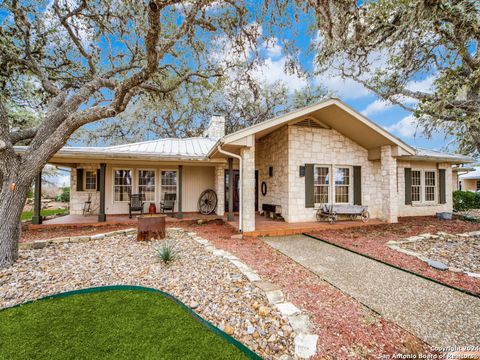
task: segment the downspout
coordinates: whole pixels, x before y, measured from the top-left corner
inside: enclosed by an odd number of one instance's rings
[[[225,155],[231,157],[235,158],[239,160],[239,182],[240,180],[239,187],[239,231],[243,233],[243,218],[242,214],[243,202],[243,193],[242,189],[243,187],[242,166],[242,157],[236,154],[231,153],[226,151],[221,148],[221,145],[218,145],[217,149],[220,153]],[[230,183],[229,186],[233,186],[233,179],[229,179]],[[234,199],[229,199],[229,201],[233,200]]]

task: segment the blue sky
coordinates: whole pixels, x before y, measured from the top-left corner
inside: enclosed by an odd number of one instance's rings
[[[285,63],[285,56],[282,45],[281,37],[275,29],[268,28],[263,31],[263,35],[274,39],[274,44],[264,50],[263,54],[266,58],[265,65],[262,69],[264,74],[264,81],[283,80],[291,90],[297,89],[310,84],[320,84],[339,98],[364,115],[409,144],[417,147],[441,150],[446,150],[446,146],[451,153],[457,147],[451,138],[446,139],[442,133],[433,134],[432,138],[427,138],[417,126],[413,115],[399,106],[383,102],[373,93],[351,79],[343,79],[333,70],[318,76],[309,75],[306,79],[300,79],[293,75],[286,74],[282,71]],[[301,65],[308,73],[314,69],[314,47],[316,34],[309,31],[309,24],[312,18],[307,15],[303,15],[298,23],[294,24],[294,28],[286,30],[283,35],[291,40],[294,39],[296,45],[300,51],[299,57]],[[431,91],[435,73],[420,75],[407,86],[412,90]],[[373,66],[381,66],[383,59],[380,57]]]

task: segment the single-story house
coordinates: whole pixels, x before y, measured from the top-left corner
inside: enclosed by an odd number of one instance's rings
[[[480,167],[474,167],[468,170],[472,171],[459,173],[458,180],[458,190],[469,191],[474,191],[472,192],[480,191]]]
[[[218,198],[216,213],[222,217],[226,211],[231,219],[234,211],[239,213],[239,228],[244,232],[255,231],[255,213],[262,210],[264,204],[277,206],[285,222],[307,222],[315,220],[316,209],[323,204],[359,204],[367,206],[372,217],[393,223],[401,216],[433,215],[438,212],[452,211],[453,167],[474,161],[470,157],[414,148],[397,138],[338,99],[333,98],[308,106],[226,135],[223,116],[213,116],[203,137],[163,139],[116,146],[96,147],[64,147],[49,161],[53,164],[71,168],[71,214],[81,214],[86,200],[91,199],[101,222],[111,214],[128,214],[128,194],[141,193],[145,195],[147,209],[150,202],[158,204],[168,192],[177,194],[176,210],[179,217],[185,212],[196,212],[198,198],[205,189],[214,189]]]

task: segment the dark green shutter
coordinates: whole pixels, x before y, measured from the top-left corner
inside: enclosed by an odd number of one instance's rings
[[[361,181],[361,167],[359,166],[354,166],[353,169],[353,174],[354,200],[354,205],[362,205]]]
[[[314,164],[306,164],[305,167],[305,207],[308,208],[313,208],[314,206]]]
[[[77,170],[76,168],[77,179],[76,190],[79,191],[83,191],[83,169],[78,168]]]
[[[439,203],[441,204],[445,204],[446,202],[446,170],[444,169],[439,169]]]
[[[101,170],[97,169],[96,174],[96,190],[99,191],[100,191],[100,171]]]
[[[411,168],[406,168],[404,169],[405,177],[405,204],[407,205],[411,205],[412,203],[412,181]]]

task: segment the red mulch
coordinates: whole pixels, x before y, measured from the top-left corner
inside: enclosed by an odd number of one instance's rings
[[[458,288],[464,289],[476,294],[480,294],[480,279],[474,278],[462,273],[457,273],[437,270],[429,266],[418,258],[404,254],[392,249],[385,245],[389,240],[397,240],[425,233],[435,233],[439,232],[460,233],[480,230],[480,223],[457,220],[446,221],[431,217],[413,217],[411,218],[400,218],[398,224],[386,224],[338,230],[325,230],[309,233],[313,235],[332,243],[342,246],[383,261]]]
[[[233,232],[229,226],[217,223],[204,226],[190,225],[188,229],[211,241],[214,245],[232,253],[257,271],[265,279],[281,286],[289,301],[308,312],[315,327],[315,333],[319,335],[318,346],[319,359],[331,359],[360,358],[376,359],[382,354],[406,353],[429,353],[429,347],[415,336],[393,323],[384,319],[371,311],[354,299],[322,280],[314,274],[284,255],[270,247],[257,238],[249,238],[245,240],[236,240],[230,238]]]
[[[75,236],[90,235],[131,228],[134,226],[126,224],[113,224],[99,227],[97,226],[62,226],[56,227],[50,226],[38,229],[31,229],[26,227],[22,230],[20,242],[24,242],[36,240],[57,238],[58,237],[70,237]]]

